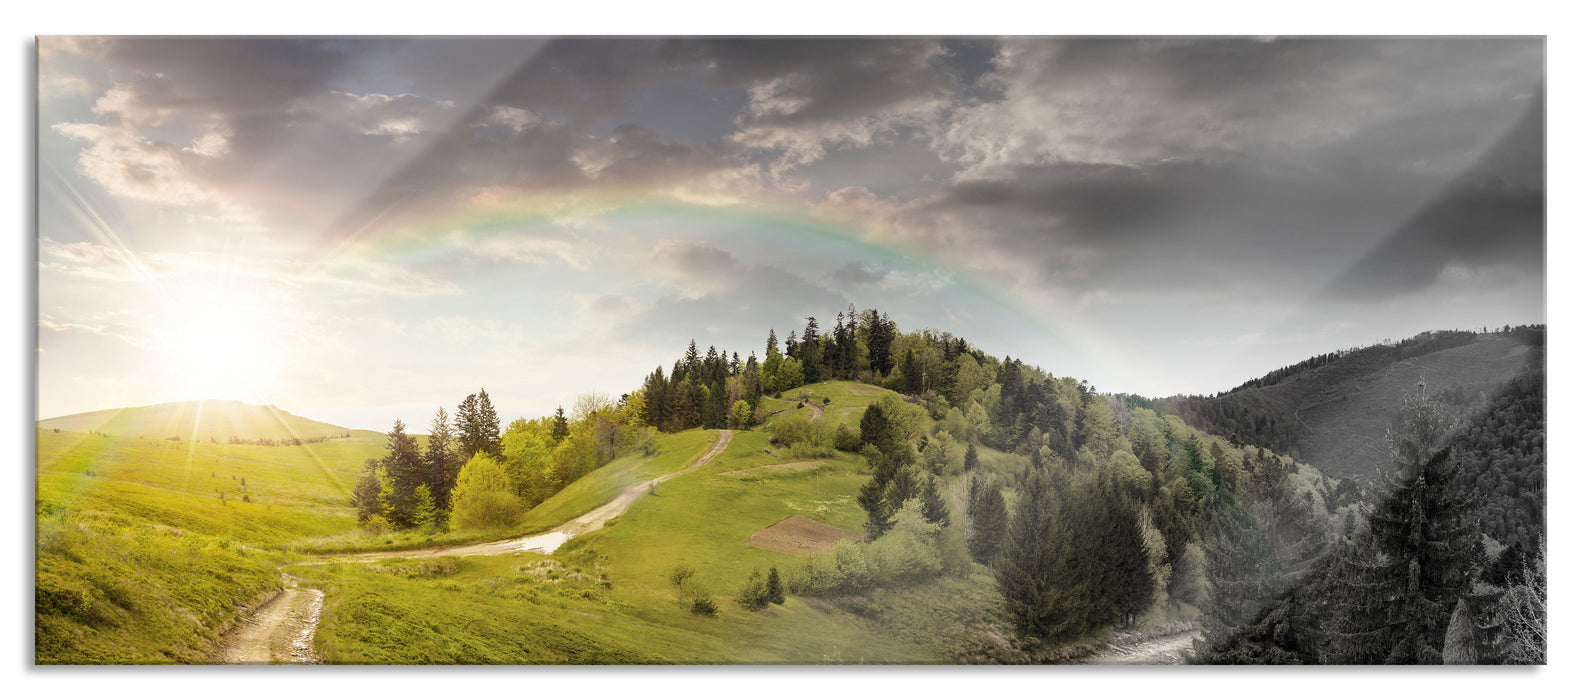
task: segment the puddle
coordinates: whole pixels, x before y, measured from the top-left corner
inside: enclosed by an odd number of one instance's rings
[[[572,536],[563,532],[556,531],[519,540],[514,543],[514,550],[526,552],[537,552],[545,554],[550,554],[554,552]]]

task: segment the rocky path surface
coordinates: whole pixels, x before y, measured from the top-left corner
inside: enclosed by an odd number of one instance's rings
[[[1186,656],[1190,653],[1193,640],[1199,635],[1199,631],[1195,629],[1145,638],[1119,639],[1094,655],[1084,659],[1081,663],[1093,665],[1178,665],[1184,663]]]
[[[227,635],[215,657],[216,663],[229,664],[320,663],[311,642],[323,607],[324,594],[316,589],[298,587],[294,578],[283,576],[286,587],[243,620]]]

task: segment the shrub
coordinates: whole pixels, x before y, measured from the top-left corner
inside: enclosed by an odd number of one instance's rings
[[[837,450],[852,452],[856,452],[860,450],[863,444],[861,434],[859,430],[845,423],[841,423],[836,427],[834,437],[834,445]]]
[[[717,604],[713,601],[712,596],[702,595],[693,599],[691,609],[691,613],[706,616],[715,616],[718,611]]]
[[[479,453],[469,460],[459,473],[455,489],[452,494],[452,517],[459,528],[498,529],[515,524],[524,508],[522,502],[515,493],[509,477],[499,463],[487,454]]]
[[[736,597],[736,602],[749,611],[761,610],[769,604],[770,598],[768,589],[759,570],[755,569],[749,577],[746,583]]]

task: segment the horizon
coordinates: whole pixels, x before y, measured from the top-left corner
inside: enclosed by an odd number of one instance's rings
[[[434,414],[430,412],[424,420],[415,420],[413,410],[424,410],[415,407],[397,408],[377,406],[340,410],[342,416],[362,416],[387,415],[383,428],[367,423],[354,424],[313,409],[302,411],[273,404],[261,404],[233,398],[207,398],[169,401],[139,406],[116,406],[45,417],[36,417],[35,423],[95,413],[182,404],[230,402],[273,409],[292,415],[328,424],[338,428],[387,433],[397,419],[401,421],[407,434],[429,436],[425,429],[431,424]],[[1383,345],[1412,338],[1420,334],[1446,331],[1493,332],[1504,326],[1516,327],[1526,325],[1547,326],[1542,322],[1534,324],[1504,324],[1465,329],[1430,329],[1397,338],[1382,339],[1377,343],[1336,348],[1271,367],[1243,381],[1250,381],[1282,368],[1322,354]],[[1233,391],[1235,386],[1200,394],[1147,395],[1123,390],[1097,392],[1104,395],[1130,394],[1153,400],[1190,396],[1212,396]],[[536,415],[497,410],[502,427],[517,418],[532,420],[552,416],[554,411]],[[449,416],[454,417],[453,406],[436,405],[431,408],[444,408]],[[1057,377],[1071,376],[1050,372]],[[1070,377],[1081,382],[1083,377]],[[994,355],[984,351],[986,356]],[[1012,353],[1012,359],[1019,359]]]
[[[487,388],[502,418],[543,416],[591,391],[619,397],[694,341],[746,356],[814,315],[825,329],[848,304],[887,312],[905,330],[934,328],[1112,394],[1213,394],[1307,357],[1432,330],[1545,323],[1544,43],[1541,38],[1167,39],[970,38],[860,39],[267,39],[43,37],[39,39],[37,414],[59,416],[221,395],[361,430],[383,410],[411,425],[418,407],[451,409],[468,393]]]

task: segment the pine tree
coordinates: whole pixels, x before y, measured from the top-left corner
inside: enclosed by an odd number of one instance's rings
[[[804,384],[810,384],[817,383],[821,378],[821,367],[824,359],[820,347],[819,328],[814,316],[806,316],[807,324],[803,333],[801,345],[804,379]]]
[[[391,518],[394,524],[404,527],[415,525],[415,512],[414,491],[426,482],[427,471],[416,440],[405,433],[404,424],[397,418],[387,436],[387,453],[381,461],[381,466],[387,476],[392,494],[391,505],[395,508]]]
[[[1398,490],[1374,511],[1360,550],[1348,560],[1340,581],[1341,622],[1334,658],[1340,663],[1440,664],[1443,639],[1455,604],[1470,582],[1471,572],[1483,564],[1477,534],[1468,521],[1469,501],[1449,489],[1457,466],[1446,449],[1425,464],[1411,481]]]
[[[901,366],[903,393],[915,395],[921,393],[923,389],[923,378],[922,369],[916,358],[914,351],[908,347]]]
[[[979,464],[979,458],[978,453],[974,444],[969,442],[964,459],[964,469],[969,472],[975,471]]]
[[[563,407],[557,406],[556,412],[551,422],[550,438],[556,447],[570,435],[569,423],[564,413]]]
[[[371,518],[383,515],[379,496],[383,487],[383,475],[379,459],[368,459],[365,463],[363,473],[354,487],[351,498],[351,503],[356,510],[359,524],[367,524]]]
[[[445,514],[448,510],[449,496],[462,462],[457,458],[449,420],[446,412],[442,407],[437,410],[435,418],[430,428],[430,434],[423,458],[426,475],[425,481],[436,504],[439,515],[438,522],[443,524]]]
[[[922,487],[921,500],[922,514],[925,521],[944,527],[948,527],[950,522],[949,508],[939,493],[936,479],[932,476],[927,476]]]
[[[478,394],[478,449],[498,459],[500,455],[500,442],[501,438],[499,419],[486,391],[481,388]]]
[[[463,462],[470,458],[480,450],[480,421],[478,409],[478,400],[476,394],[469,394],[458,407],[457,413],[454,417],[455,431],[459,454]]]
[[[976,476],[973,481],[974,491],[969,503],[969,515],[973,524],[973,532],[968,542],[969,551],[974,560],[985,565],[992,565],[1007,531],[1007,516],[1005,504],[999,488],[983,484]]]
[[[1404,398],[1398,426],[1387,430],[1394,467],[1407,478],[1369,517],[1367,532],[1339,574],[1340,626],[1333,649],[1333,659],[1343,663],[1441,664],[1441,650],[1449,619],[1459,596],[1468,588],[1472,572],[1485,564],[1478,535],[1469,516],[1472,511],[1470,500],[1455,489],[1461,465],[1451,449],[1438,449],[1450,425],[1441,406],[1430,397],[1420,381],[1417,392]]]
[[[766,591],[768,602],[782,605],[786,602],[785,589],[776,567],[771,566],[766,583]]]
[[[1071,545],[1068,533],[1059,527],[1060,515],[1049,477],[1041,470],[1031,470],[1019,498],[1015,516],[1010,519],[1004,545],[993,565],[993,574],[1014,630],[1018,635],[1047,640],[1063,637],[1074,632],[1072,621],[1077,611],[1066,596]]]

